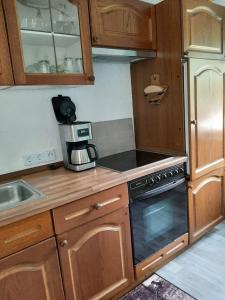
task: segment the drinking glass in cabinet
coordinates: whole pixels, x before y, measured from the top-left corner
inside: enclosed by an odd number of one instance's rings
[[[59,72],[68,73],[79,73],[77,74],[83,73],[83,63],[81,46],[80,37],[76,36],[65,35],[59,34],[54,34],[55,49],[56,53],[56,58],[58,69]]]
[[[29,32],[21,30],[21,39],[23,50],[23,58],[25,70],[26,73],[47,73],[56,72],[56,65],[54,49],[54,45],[53,38],[52,34],[48,33],[38,32]]]
[[[18,20],[19,18],[20,29],[32,31],[36,31],[51,32],[52,30],[51,22],[50,9],[49,1],[47,0],[36,1],[32,0],[17,0],[16,5],[17,3]]]
[[[67,0],[52,0],[50,1],[51,5],[52,19],[53,27],[53,31],[56,33],[67,34],[76,35],[80,35],[79,20],[78,7]]]
[[[63,72],[66,73],[82,73],[83,71],[83,60],[80,58],[65,57],[64,59],[64,63]]]

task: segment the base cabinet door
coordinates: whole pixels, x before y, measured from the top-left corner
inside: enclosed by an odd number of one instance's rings
[[[92,40],[92,44],[95,46],[101,46],[121,48],[144,49],[156,49],[156,35],[155,12],[155,6],[138,0],[89,0]]]
[[[225,62],[217,60],[209,60],[197,59],[191,58],[189,62],[190,108],[190,148],[191,170],[191,180],[194,180],[214,170],[223,166],[225,162],[225,154],[224,147],[225,143],[224,126],[224,84]]]
[[[219,58],[223,58],[225,41],[224,40],[225,16],[225,7],[218,5],[213,4],[212,1],[204,0],[182,0],[183,19],[184,51],[185,55],[192,57]]]
[[[129,222],[129,215],[128,208],[124,208],[104,217],[78,227],[58,236],[59,250],[66,297],[67,300],[111,299],[111,297],[127,287],[133,280],[133,265],[132,261]]]
[[[33,246],[1,260],[0,261],[0,299],[3,300],[65,300],[64,295],[58,260],[55,240],[53,238]]]
[[[207,175],[200,179],[189,183],[189,234],[191,243],[195,241],[199,238],[215,225],[224,219],[224,170],[220,169]]]

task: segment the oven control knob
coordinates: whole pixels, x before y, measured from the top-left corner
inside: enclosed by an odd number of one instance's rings
[[[152,177],[149,181],[149,185],[151,186],[154,185],[155,181]]]
[[[173,176],[173,172],[171,170],[168,174],[168,177],[172,177]]]
[[[156,176],[155,180],[156,182],[160,182],[161,180],[161,176],[159,175],[157,176]]]
[[[174,175],[178,175],[179,174],[179,170],[177,169],[176,168],[173,172]]]
[[[166,179],[168,176],[165,172],[162,176],[162,179]]]
[[[182,168],[179,168],[179,173],[184,173],[184,168],[180,167]]]

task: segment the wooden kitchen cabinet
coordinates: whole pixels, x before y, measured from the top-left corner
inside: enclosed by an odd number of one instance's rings
[[[100,46],[120,48],[145,49],[156,49],[156,35],[155,14],[155,10],[154,6],[138,0],[89,0],[92,38],[92,45],[96,46]]]
[[[36,3],[36,1],[12,0],[13,1],[2,0],[5,14],[10,49],[14,76],[16,85],[50,85],[54,84],[71,85],[92,84],[94,80],[91,59],[91,48],[89,18],[88,5],[88,0],[63,0],[59,1],[53,0],[50,2],[46,0]]]
[[[55,240],[52,238],[48,240],[40,243],[8,257],[0,260],[0,296],[1,300],[44,300],[48,299],[55,300],[61,300],[65,299],[62,284],[57,253]]]
[[[95,219],[99,218],[123,207],[128,206],[128,191],[127,184],[125,183],[103,191],[97,193],[84,198],[80,201],[76,201],[57,208],[53,209],[53,213],[54,225],[56,234],[60,234],[73,228],[78,226],[89,222]]]
[[[4,257],[17,252],[28,247],[51,237],[54,236],[50,210],[46,212],[32,216],[23,220],[18,221],[8,225],[0,227],[0,258]]]
[[[224,217],[224,170],[222,167],[221,169],[214,171],[207,175],[193,182],[189,182],[189,188],[188,192],[189,202],[189,235],[191,243],[198,239],[210,229],[218,223],[222,221]]]
[[[183,28],[183,41],[184,53],[189,56],[192,57],[224,58],[224,49],[225,43],[224,39],[225,21],[225,7],[213,4],[210,0],[182,0]]]
[[[193,180],[202,176],[219,167],[224,165],[225,159],[224,147],[225,143],[224,138],[224,83],[225,61],[195,59],[190,59],[189,64],[189,70],[190,76],[189,80],[190,90],[189,100],[190,110],[190,150],[191,172],[191,179]]]
[[[13,85],[14,81],[13,78],[11,62],[8,44],[4,16],[3,11],[2,2],[0,1],[0,49],[0,85],[5,86]]]
[[[110,214],[64,233],[58,236],[58,241],[61,264],[66,297],[67,300],[109,299],[118,292],[122,290],[132,283],[133,279],[133,267],[131,249],[131,242],[129,218],[129,213],[128,208],[123,208]]]
[[[180,15],[180,0],[165,0],[156,5],[157,41],[157,51],[160,55],[154,59],[131,63],[131,73],[133,100],[135,135],[136,147],[143,150],[156,152],[173,153],[180,155],[185,153],[184,133],[185,135],[184,120],[183,89],[182,84],[182,68],[181,64],[182,50],[181,40],[182,38],[182,25]],[[169,87],[159,105],[150,104],[148,99],[145,95],[144,90],[150,84],[151,80],[155,75],[159,75],[160,82]]]

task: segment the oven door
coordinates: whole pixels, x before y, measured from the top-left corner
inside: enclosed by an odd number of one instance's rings
[[[149,189],[135,197],[130,199],[130,206],[131,222],[133,246],[134,262],[135,265],[147,258],[159,250],[163,248],[187,232],[187,191],[185,178],[154,189],[153,190]]]

